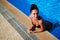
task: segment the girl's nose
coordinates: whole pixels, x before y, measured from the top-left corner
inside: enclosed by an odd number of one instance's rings
[[[37,17],[37,15],[34,16]]]

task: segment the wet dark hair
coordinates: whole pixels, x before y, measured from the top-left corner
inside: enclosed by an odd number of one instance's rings
[[[39,10],[37,6],[38,5],[32,4],[30,10],[30,12],[35,9],[39,12]]]

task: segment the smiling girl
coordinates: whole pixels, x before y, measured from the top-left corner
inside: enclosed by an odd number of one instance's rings
[[[30,18],[33,25],[33,26],[26,31],[29,33],[34,32],[38,33],[36,32],[40,32],[44,31],[43,21],[42,18],[37,14],[39,14],[39,10],[37,6],[38,5],[32,4],[30,10],[30,14],[29,18]],[[36,30],[36,28],[37,28],[37,29]]]

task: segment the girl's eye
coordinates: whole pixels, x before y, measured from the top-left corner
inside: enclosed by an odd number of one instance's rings
[[[35,13],[34,14],[35,16]]]
[[[36,14],[38,14],[37,12]]]

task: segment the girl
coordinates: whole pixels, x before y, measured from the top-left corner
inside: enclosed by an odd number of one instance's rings
[[[42,18],[38,15],[39,13],[39,8],[38,10],[37,5],[33,4],[32,3],[30,11],[30,15],[29,18],[30,18],[33,25],[30,29],[27,30],[28,33],[35,32],[42,32],[44,29],[43,22]],[[37,29],[36,30],[36,28],[37,28]]]

